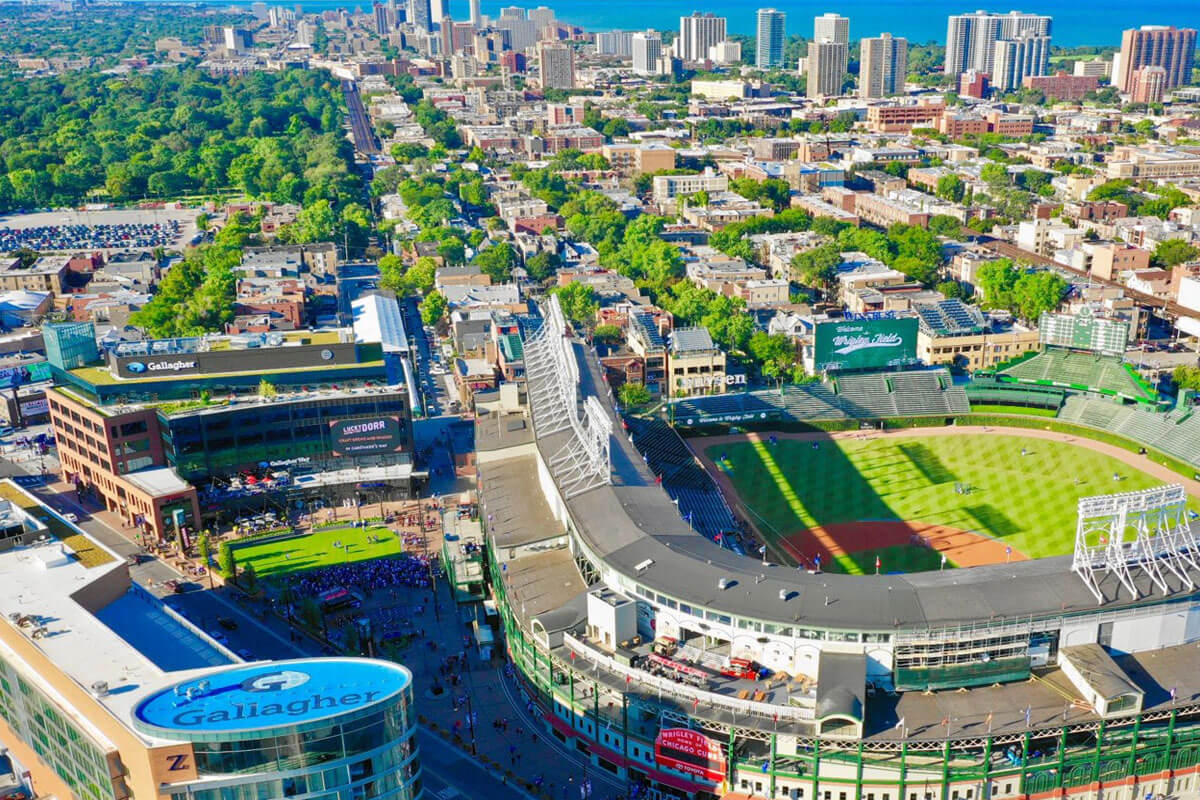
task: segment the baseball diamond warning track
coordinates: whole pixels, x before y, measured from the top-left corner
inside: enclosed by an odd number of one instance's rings
[[[993,431],[983,427],[911,428],[896,432],[786,433],[760,432],[689,440],[693,451],[715,480],[732,507],[755,529],[773,557],[785,563],[853,574],[907,572],[987,565],[1072,553],[1077,500],[1082,497],[1119,491],[1135,491],[1169,483],[1183,483],[1193,498],[1200,494],[1200,486],[1131,452],[1090,440],[1038,430]]]

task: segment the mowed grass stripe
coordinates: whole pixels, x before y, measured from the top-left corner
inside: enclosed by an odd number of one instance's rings
[[[744,503],[770,525],[765,534],[777,539],[812,527],[865,520],[904,520],[956,527],[999,538],[1032,558],[1067,554],[1073,550],[1077,502],[1082,497],[1140,490],[1162,485],[1160,481],[1109,456],[1075,444],[999,434],[936,437],[908,437],[891,435],[883,439],[822,441],[815,449],[810,442],[784,439],[773,445],[763,441],[713,446],[706,453],[716,461],[726,454],[725,468]],[[972,486],[970,494],[956,494],[955,483]],[[1200,507],[1194,497],[1190,506]]]
[[[337,528],[319,531],[287,540],[235,546],[234,553],[239,569],[243,569],[252,563],[257,577],[267,577],[390,556],[398,556],[403,550],[402,541],[388,528],[381,526],[364,528]],[[334,547],[334,542],[340,542],[342,546]],[[368,537],[380,540],[373,543]]]

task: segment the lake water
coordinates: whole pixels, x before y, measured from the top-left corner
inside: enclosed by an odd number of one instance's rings
[[[1043,0],[1039,3],[1019,6],[1020,11],[1053,16],[1053,43],[1063,46],[1100,45],[1120,46],[1121,30],[1146,24],[1175,25],[1181,27],[1200,27],[1200,0]],[[849,17],[852,40],[888,32],[915,42],[944,41],[948,15],[974,12],[977,7],[957,0],[923,0],[917,3],[886,0],[838,0],[820,4],[798,0],[777,0],[773,6],[787,14],[787,33],[812,36],[812,18],[826,12],[836,12]],[[754,35],[756,4],[732,2],[702,4],[694,0],[536,0],[525,7],[546,5],[554,9],[560,20],[591,30],[640,29],[678,30],[679,18],[697,11],[727,16],[729,32]],[[308,13],[339,7],[368,9],[371,2],[348,2],[344,0],[303,0],[298,4]],[[483,14],[496,17],[503,6],[523,4],[512,0],[483,0]],[[460,20],[467,17],[467,0],[451,0],[451,16]],[[297,0],[273,0],[280,5],[295,6]],[[1012,8],[996,6],[986,9],[1004,13]]]

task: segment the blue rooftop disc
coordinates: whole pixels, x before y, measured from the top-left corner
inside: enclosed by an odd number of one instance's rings
[[[347,658],[325,658],[282,661],[216,670],[177,683],[149,695],[135,707],[133,714],[138,728],[149,734],[182,740],[194,736],[233,735],[300,726],[366,709],[394,698],[411,684],[411,673],[400,665],[378,660]]]

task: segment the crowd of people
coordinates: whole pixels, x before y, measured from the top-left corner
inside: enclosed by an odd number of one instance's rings
[[[163,222],[89,225],[77,224],[0,229],[0,252],[10,252],[23,249],[38,251],[71,251],[80,250],[169,247],[180,238],[181,224],[174,219]]]
[[[440,570],[435,557],[406,552],[396,557],[326,567],[290,574],[286,579],[298,597],[316,597],[323,592],[340,587],[359,592],[368,600],[376,593],[401,587],[412,588],[426,588],[430,586],[431,574],[437,574]]]

